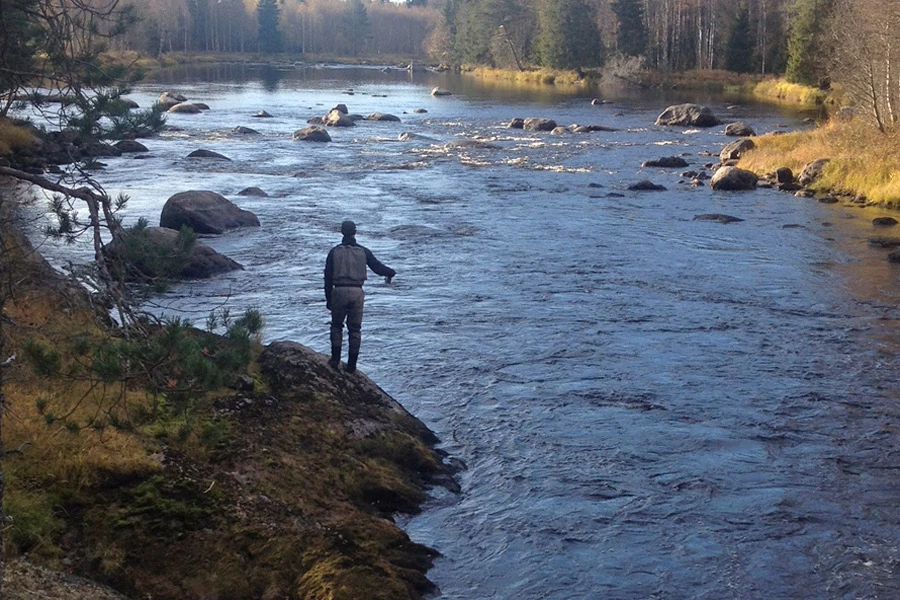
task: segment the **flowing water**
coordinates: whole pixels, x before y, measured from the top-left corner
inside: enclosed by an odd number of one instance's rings
[[[874,213],[766,191],[719,193],[681,183],[680,170],[640,168],[644,160],[679,154],[697,171],[727,142],[719,129],[656,128],[654,118],[673,98],[611,96],[606,104],[591,105],[590,94],[504,91],[446,75],[409,76],[375,69],[244,69],[214,68],[144,84],[131,96],[145,107],[167,88],[212,106],[201,115],[171,115],[169,132],[146,141],[150,157],[112,159],[100,178],[112,192],[130,193],[126,223],[145,216],[153,225],[170,194],[190,189],[213,189],[260,216],[261,227],[202,240],[245,265],[244,271],[175,287],[153,309],[190,316],[201,325],[212,307],[259,308],[266,318],[265,340],[292,339],[326,353],[329,330],[321,283],[325,254],[339,239],[337,224],[347,217],[359,223],[359,240],[399,273],[392,284],[369,280],[360,367],[439,435],[448,454],[465,463],[459,496],[438,490],[421,515],[402,521],[413,538],[443,553],[430,574],[446,599],[598,599],[899,598],[900,415],[896,332],[900,321],[898,271],[866,243]],[[332,130],[332,144],[292,142],[291,133],[341,101],[354,113],[387,112],[401,117],[403,123],[363,121],[353,128]],[[724,99],[681,97],[706,101],[723,119],[748,121],[759,133],[805,127],[798,116],[752,105],[727,106]],[[619,130],[559,136],[505,128],[510,118],[534,116]],[[220,152],[232,161],[188,160],[185,155],[199,147]],[[667,187],[665,192],[628,192],[627,186],[644,178]],[[745,220],[725,225],[693,218],[703,213],[726,213]],[[486,140],[496,147],[446,147],[447,141]],[[238,190],[258,185],[269,197],[239,197]],[[454,91],[450,97],[430,97],[434,84]],[[234,126],[253,127],[260,136],[234,135]],[[398,142],[402,131],[422,137]],[[261,109],[275,118],[252,118]]]

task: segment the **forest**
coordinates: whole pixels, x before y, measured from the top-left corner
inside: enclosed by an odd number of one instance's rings
[[[716,70],[786,77],[791,82],[826,88],[839,81],[858,105],[864,106],[882,128],[898,121],[900,92],[900,0],[409,0],[405,3],[368,0],[122,0],[122,9],[132,11],[141,24],[115,39],[115,48],[155,56],[170,52],[281,53],[292,56],[349,57],[360,59],[412,59],[450,66],[464,64],[523,70],[533,68],[590,70],[619,65],[663,71]]]

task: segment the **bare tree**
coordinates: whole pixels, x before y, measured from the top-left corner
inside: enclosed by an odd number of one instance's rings
[[[895,127],[900,121],[900,40],[900,0],[839,0],[834,35],[836,52],[833,78],[845,88],[855,104],[863,109],[880,131],[885,132]]]

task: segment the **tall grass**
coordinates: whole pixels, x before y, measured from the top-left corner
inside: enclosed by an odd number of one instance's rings
[[[846,122],[834,121],[814,130],[780,135],[769,135],[756,138],[757,148],[741,157],[741,167],[762,174],[769,173],[780,167],[790,167],[797,175],[807,163],[822,158],[830,159],[820,179],[814,183],[813,189],[864,197],[871,202],[900,208],[900,155],[896,150],[900,141],[900,128],[884,135],[861,119]]]
[[[753,95],[760,99],[769,101],[774,100],[785,103],[815,105],[820,105],[826,102],[829,93],[821,89],[789,82],[783,79],[768,78],[758,82],[753,88]]]
[[[16,152],[31,148],[36,141],[35,137],[29,128],[15,123],[5,118],[0,118],[0,156],[8,156]]]

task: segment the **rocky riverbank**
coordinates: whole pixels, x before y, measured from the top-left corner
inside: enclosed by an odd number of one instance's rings
[[[6,508],[11,521],[3,536],[7,567],[2,590],[5,598],[172,598],[350,598],[417,599],[434,590],[426,575],[436,552],[410,540],[393,522],[392,514],[418,511],[431,485],[455,488],[452,472],[429,430],[362,373],[349,374],[329,367],[325,356],[290,341],[259,348],[246,374],[199,405],[188,427],[151,421],[78,428],[57,417],[49,418],[52,403],[81,389],[37,375],[23,358],[23,347],[36,336],[63,349],[74,335],[106,335],[88,299],[57,276],[25,243],[9,210],[4,210],[2,267],[14,285],[5,290],[3,356],[19,356],[4,368],[3,447],[8,451],[3,462]],[[148,411],[152,400],[123,385],[130,411]],[[4,209],[17,203],[17,190],[6,187],[0,196]],[[95,397],[89,392],[73,410],[89,409]]]

